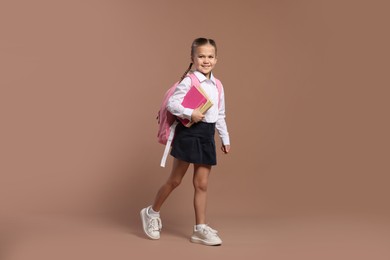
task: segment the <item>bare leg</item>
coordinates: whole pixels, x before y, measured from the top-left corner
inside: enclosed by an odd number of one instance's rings
[[[196,224],[206,224],[206,217],[207,195],[208,180],[211,170],[211,165],[203,165],[195,164],[194,169],[193,184],[195,189],[194,200],[194,205],[196,221]]]
[[[180,184],[189,166],[189,163],[187,162],[182,161],[175,158],[173,163],[173,167],[170,176],[164,185],[162,185],[157,194],[155,198],[154,202],[152,206],[153,210],[158,211],[160,211],[160,209],[164,202],[168,197],[173,190]]]

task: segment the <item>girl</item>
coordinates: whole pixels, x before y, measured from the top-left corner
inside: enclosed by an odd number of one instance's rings
[[[217,231],[206,224],[206,199],[209,174],[213,165],[216,165],[216,153],[214,137],[216,127],[222,142],[221,151],[226,154],[230,151],[230,145],[229,136],[225,120],[225,111],[224,92],[219,94],[216,85],[216,80],[213,75],[212,71],[217,61],[216,55],[217,49],[215,41],[211,39],[199,38],[193,41],[191,48],[191,63],[188,69],[183,75],[182,80],[169,100],[166,108],[175,116],[191,120],[194,124],[188,128],[179,123],[176,128],[171,153],[174,158],[173,166],[171,174],[166,182],[159,190],[152,205],[142,209],[140,213],[144,231],[149,238],[154,239],[159,239],[162,224],[159,213],[161,207],[169,195],[180,183],[191,163],[194,165],[193,185],[195,190],[194,199],[195,219],[196,223],[191,238],[191,242],[209,245],[221,245],[222,241],[217,234]],[[214,105],[204,115],[197,109],[184,108],[181,104],[185,95],[191,87],[191,80],[189,76],[185,77],[193,65],[195,69],[194,73]]]

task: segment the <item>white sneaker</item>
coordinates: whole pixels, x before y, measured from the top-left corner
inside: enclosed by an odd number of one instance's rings
[[[196,227],[194,227],[194,231],[191,237],[191,242],[196,243],[213,246],[221,245],[222,241],[217,234],[218,232],[207,225],[205,227],[200,229],[201,230],[196,230]]]
[[[144,231],[147,236],[152,239],[159,239],[160,237],[160,231],[162,228],[162,223],[160,218],[158,217],[154,217],[148,214],[148,211],[151,206],[150,206],[146,208],[143,208],[140,212],[143,228]]]

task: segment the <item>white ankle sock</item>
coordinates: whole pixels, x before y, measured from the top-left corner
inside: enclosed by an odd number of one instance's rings
[[[199,225],[195,225],[195,227],[196,231],[197,231],[207,226],[206,224],[197,224]]]
[[[157,212],[153,210],[152,206],[150,206],[148,210],[148,214],[155,217],[159,217],[160,216],[160,212]]]

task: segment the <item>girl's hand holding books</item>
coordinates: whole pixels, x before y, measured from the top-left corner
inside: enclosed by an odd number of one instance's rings
[[[199,108],[195,109],[194,109],[192,114],[191,117],[191,121],[195,123],[197,123],[201,121],[202,121],[205,116],[201,113]]]

